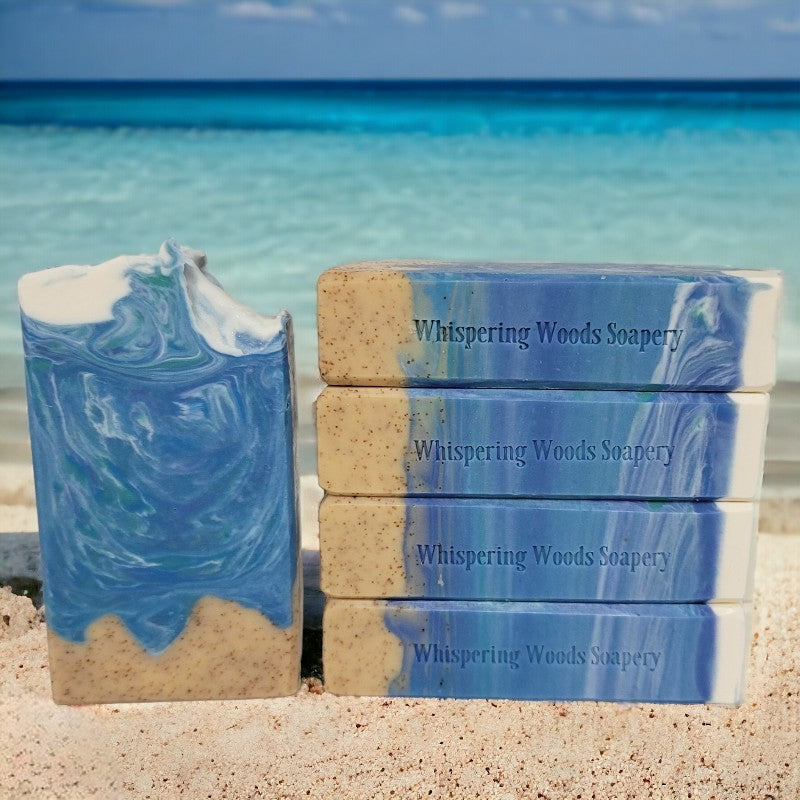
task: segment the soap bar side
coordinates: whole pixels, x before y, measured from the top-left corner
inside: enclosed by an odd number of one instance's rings
[[[704,269],[650,265],[611,265],[367,262],[330,269],[318,281],[318,314],[320,371],[326,383],[340,385],[646,389],[653,390],[767,390],[774,384],[778,311],[782,288],[782,275],[775,271]]]
[[[331,600],[324,616],[324,651],[327,689],[334,694],[450,698],[503,698],[523,700],[600,700],[605,701],[739,704],[742,700],[751,608],[738,604],[624,604],[510,603],[446,601]]]
[[[330,493],[348,495],[565,497],[668,499],[754,499],[760,490],[768,401],[764,394],[598,392],[557,390],[381,388],[328,387],[317,400],[318,466],[320,484]]]
[[[320,506],[321,589],[329,596],[343,598],[390,598],[555,601],[676,602],[741,601],[751,599],[753,554],[757,520],[757,504],[744,502],[658,502],[460,498],[345,497],[328,495]]]

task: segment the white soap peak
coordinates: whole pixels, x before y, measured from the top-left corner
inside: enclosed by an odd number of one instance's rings
[[[69,265],[51,268],[23,275],[18,284],[20,307],[26,316],[48,325],[74,325],[103,323],[114,319],[114,305],[131,293],[130,277],[132,273],[169,275],[177,271],[194,328],[210,347],[218,352],[237,356],[264,350],[282,329],[282,316],[265,317],[230,297],[206,270],[206,256],[203,251],[182,247],[172,239],[161,245],[158,255],[121,256],[97,265]]]
[[[188,256],[188,251],[184,251],[183,275],[185,283],[187,299],[194,326],[210,347],[218,352],[236,356],[262,349],[261,345],[274,339],[281,329],[281,317],[265,317],[237,301],[225,292],[221,287],[204,269],[205,255],[200,262]],[[243,344],[243,336],[249,341],[249,347]]]
[[[141,257],[121,256],[98,266],[74,265],[55,267],[24,275],[19,281],[18,288],[20,305],[24,314],[43,323],[54,325],[72,325],[98,323],[113,320],[113,305],[130,292],[129,272]]]

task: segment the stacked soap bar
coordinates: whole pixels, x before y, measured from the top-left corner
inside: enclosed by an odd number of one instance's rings
[[[753,502],[654,502],[431,497],[430,498],[326,496],[320,508],[321,544],[324,556],[322,590],[331,597],[366,598],[457,599],[696,603],[714,600],[738,601],[750,596],[757,507]]]
[[[302,616],[295,482],[291,321],[286,313],[267,319],[233,301],[206,271],[204,254],[167,242],[157,256],[122,257],[94,267],[65,266],[25,275],[19,284],[53,692],[56,702],[71,703],[260,697],[295,693],[298,687]]]
[[[498,389],[364,388],[329,387],[317,404],[320,482],[325,489],[338,494],[423,496],[427,495],[539,497],[611,497],[675,499],[753,499],[760,485],[769,396],[761,393],[644,392]]]
[[[706,270],[668,266],[423,263],[419,262],[365,263],[327,270],[318,281],[319,370],[327,384],[365,386],[543,387],[556,388],[740,391],[768,390],[775,382],[775,335],[782,276],[776,271]]]
[[[544,700],[600,700],[658,702],[707,702],[730,703],[741,696],[749,623],[749,607],[741,604],[633,604],[437,601],[331,600],[326,610],[325,653],[326,681],[335,681],[334,691],[344,694],[399,695],[465,698],[475,697]]]
[[[780,273],[658,267],[394,263],[355,264],[327,271],[319,281],[320,369],[329,385],[317,403],[320,484],[328,493],[320,510],[322,585],[331,599],[325,615],[324,661],[327,687],[333,692],[353,694],[739,703],[746,652],[757,510],[770,385],[774,382],[776,324],[781,283]]]

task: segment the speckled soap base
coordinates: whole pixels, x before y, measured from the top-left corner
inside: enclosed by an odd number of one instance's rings
[[[207,596],[197,603],[182,633],[165,651],[153,656],[139,645],[118,618],[109,615],[95,621],[87,628],[85,644],[68,642],[52,631],[47,632],[53,696],[57,703],[72,704],[191,700],[264,698],[294,694],[299,686],[298,664],[300,659],[302,626],[298,624],[286,629],[278,628],[259,612],[229,601]],[[294,610],[299,620],[302,611],[297,598]]]

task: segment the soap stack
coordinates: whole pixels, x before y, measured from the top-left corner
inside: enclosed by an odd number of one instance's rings
[[[702,270],[678,267],[381,262],[329,269],[319,280],[318,315],[321,376],[329,385],[317,401],[319,481],[327,493],[320,510],[322,586],[329,598],[324,619],[324,662],[327,688],[338,694],[740,703],[748,644],[752,571],[769,390],[774,382],[776,329],[782,276],[772,271]]]

